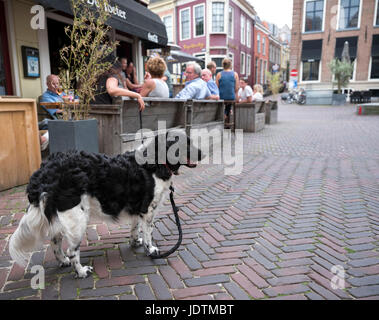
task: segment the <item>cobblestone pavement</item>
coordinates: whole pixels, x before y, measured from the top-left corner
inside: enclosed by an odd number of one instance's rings
[[[92,220],[81,246],[82,261],[95,267],[93,276],[83,280],[75,280],[71,268],[59,269],[47,241],[43,250],[34,253],[26,271],[9,260],[8,240],[26,209],[25,186],[0,193],[0,299],[234,299],[379,299],[379,116],[355,116],[353,107],[280,106],[278,124],[266,127],[261,133],[244,135],[244,165],[242,175],[225,177],[223,165],[204,165],[194,169],[182,169],[182,175],[174,178],[176,189],[176,202],[181,208],[180,214],[183,225],[184,239],[179,251],[167,259],[151,261],[140,249],[133,251],[128,242],[129,228],[122,225],[108,225]],[[154,239],[164,252],[177,241],[177,230],[168,201],[157,218]],[[31,265],[44,265],[46,277],[46,289],[34,291],[30,286],[30,279],[35,275],[30,272]],[[336,281],[333,265],[344,267],[344,289],[332,289],[331,282],[342,285],[342,281]]]

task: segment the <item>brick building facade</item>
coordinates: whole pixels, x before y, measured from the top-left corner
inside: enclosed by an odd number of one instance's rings
[[[359,90],[366,90],[371,89],[376,95],[379,91],[379,17],[378,6],[379,0],[294,0],[293,11],[293,23],[291,45],[290,69],[298,69],[299,86],[311,89],[331,89],[333,76],[329,68],[330,61],[335,57],[341,57],[344,41],[349,41],[349,51],[351,60],[354,64],[354,73],[348,89]]]

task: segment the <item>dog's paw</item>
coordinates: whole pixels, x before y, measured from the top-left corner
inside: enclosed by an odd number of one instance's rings
[[[155,257],[159,255],[160,254],[160,250],[156,247],[155,246],[151,246],[150,248],[145,247],[145,249],[147,256],[151,257]]]
[[[65,257],[64,261],[59,263],[59,267],[62,268],[68,267],[71,266],[71,263],[69,258],[67,257]]]
[[[76,271],[76,275],[75,278],[79,278],[83,279],[88,277],[89,276],[93,273],[93,267],[89,266],[84,266],[78,271]]]
[[[132,239],[130,243],[133,248],[134,246],[134,248],[142,246],[143,242],[143,239],[142,238],[138,238],[136,239]]]

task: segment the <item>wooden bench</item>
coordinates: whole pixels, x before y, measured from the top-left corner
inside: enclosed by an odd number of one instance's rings
[[[263,100],[262,102],[246,103],[239,103],[235,104],[234,123],[236,129],[241,129],[247,132],[259,132],[264,128],[265,124],[265,103]]]
[[[269,100],[269,101],[265,103],[265,124],[270,124],[268,125],[275,124],[278,122],[278,102],[276,101]]]
[[[186,130],[187,134],[193,129],[200,129],[205,128],[209,130],[216,129],[222,134],[224,124],[223,109],[224,101],[196,100],[168,99],[153,98],[144,98],[146,108],[142,114],[142,128],[151,130],[155,135],[163,124],[167,130],[177,128]],[[117,99],[113,105],[91,105],[90,115],[98,120],[99,134],[99,148],[100,152],[110,155],[114,155],[133,150],[137,144],[141,143],[140,135],[136,134],[140,129],[140,118],[137,100],[123,100]]]

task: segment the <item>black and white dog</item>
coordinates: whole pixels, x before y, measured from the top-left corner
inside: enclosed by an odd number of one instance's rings
[[[159,249],[152,244],[153,221],[158,207],[166,198],[171,182],[172,174],[178,174],[179,166],[184,165],[193,168],[203,157],[201,151],[194,146],[189,138],[181,131],[165,133],[162,149],[162,139],[157,136],[151,142],[141,149],[113,157],[83,152],[56,153],[50,156],[32,176],[26,191],[30,204],[17,229],[10,239],[9,251],[12,258],[19,264],[25,266],[30,252],[41,246],[45,238],[49,237],[55,255],[61,266],[73,266],[78,278],[84,278],[91,274],[93,267],[81,265],[79,248],[91,214],[113,221],[131,224],[131,246],[144,245],[147,255],[152,256],[159,254]],[[140,165],[137,156],[146,156],[149,150],[154,152],[152,161]],[[61,248],[63,236],[67,238],[68,244],[67,257]],[[168,158],[169,154],[176,156],[176,163]],[[161,162],[163,151],[165,160]]]

